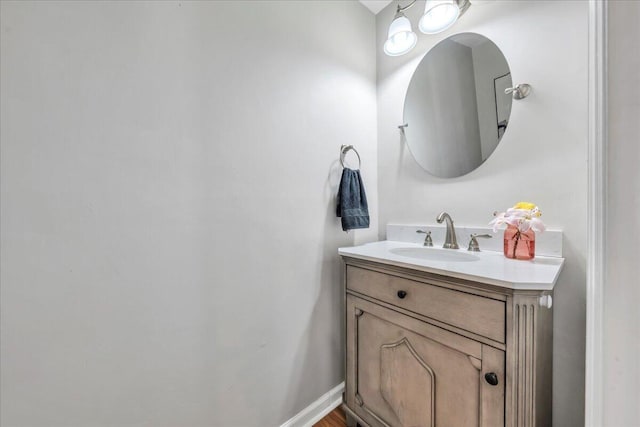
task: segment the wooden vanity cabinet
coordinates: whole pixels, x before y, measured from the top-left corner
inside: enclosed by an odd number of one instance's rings
[[[364,426],[418,427],[515,426],[551,426],[551,310],[539,306],[538,298],[549,291],[519,291],[362,260],[345,257],[346,299],[346,370],[345,409],[351,424],[357,422]]]

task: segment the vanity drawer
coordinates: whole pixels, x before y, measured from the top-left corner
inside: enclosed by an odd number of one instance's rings
[[[347,289],[394,305],[419,314],[486,337],[501,343],[505,343],[505,302],[407,279],[348,265],[347,270]]]

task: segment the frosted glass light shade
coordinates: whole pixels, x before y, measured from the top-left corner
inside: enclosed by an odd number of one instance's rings
[[[398,13],[389,27],[388,38],[384,45],[384,52],[390,56],[397,56],[405,54],[415,47],[417,40],[417,35],[412,30],[410,21],[404,14]]]
[[[425,6],[425,12],[419,22],[419,28],[422,33],[427,34],[435,34],[445,30],[455,23],[460,14],[460,8],[455,0],[427,0]]]

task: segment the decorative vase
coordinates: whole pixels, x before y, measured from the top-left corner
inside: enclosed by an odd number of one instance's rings
[[[504,255],[508,258],[522,260],[530,260],[534,258],[535,254],[535,232],[531,229],[525,232],[521,232],[516,226],[508,225],[506,230],[504,232]]]

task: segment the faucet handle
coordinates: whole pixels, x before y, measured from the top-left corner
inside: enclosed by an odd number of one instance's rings
[[[478,234],[474,233],[470,235],[471,238],[469,242],[468,251],[473,251],[478,252],[480,251],[479,244],[477,240],[477,238],[491,238],[493,237],[489,234]]]
[[[417,230],[416,233],[426,234],[425,239],[423,245],[424,246],[432,247],[433,245],[433,243],[431,235],[431,231],[429,231]]]

